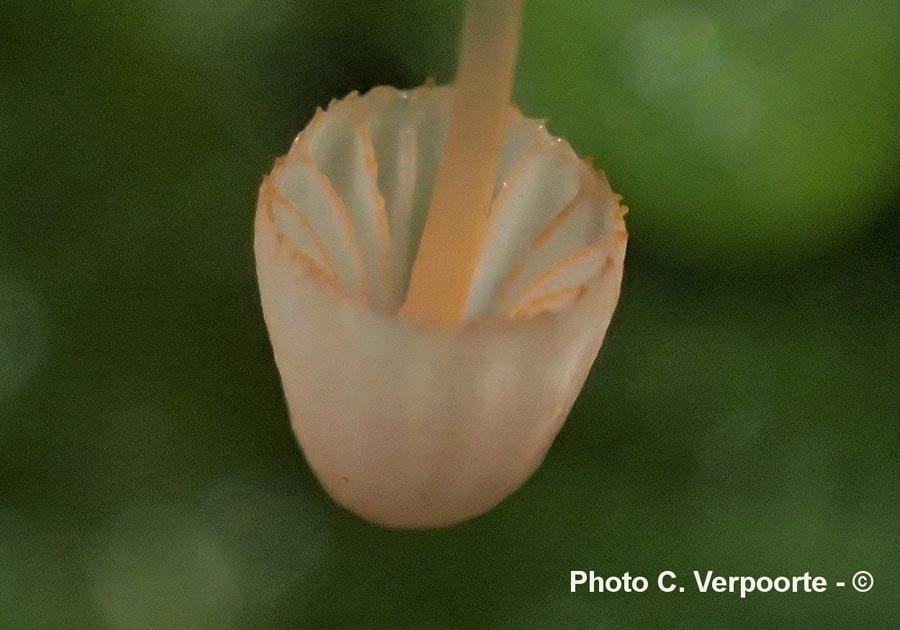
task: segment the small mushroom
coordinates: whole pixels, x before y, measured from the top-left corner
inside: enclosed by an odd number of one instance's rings
[[[255,223],[255,251],[262,304],[295,433],[311,468],[334,501],[369,521],[392,527],[417,528],[447,526],[485,513],[522,485],[540,464],[578,394],[602,342],[619,295],[627,237],[623,207],[602,173],[577,157],[567,142],[549,134],[542,122],[525,118],[509,101],[522,15],[522,0],[470,0],[464,27],[459,69],[453,87],[423,86],[406,92],[382,85],[361,96],[353,93],[316,114],[261,185]]]

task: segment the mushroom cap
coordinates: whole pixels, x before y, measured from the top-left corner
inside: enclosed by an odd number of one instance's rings
[[[262,304],[295,433],[313,472],[336,502],[367,520],[392,527],[441,527],[465,520],[489,510],[524,483],[541,462],[579,392],[601,344],[618,299],[627,239],[623,207],[603,176],[575,155],[567,143],[550,135],[541,123],[511,111],[483,254],[473,277],[465,321],[454,326],[415,321],[400,314],[446,133],[452,88],[427,86],[406,92],[382,86],[362,96],[353,94],[318,113],[262,184],[256,215],[254,243]]]

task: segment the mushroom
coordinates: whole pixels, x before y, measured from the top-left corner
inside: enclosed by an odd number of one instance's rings
[[[613,193],[603,173],[577,157],[567,142],[551,135],[542,122],[526,118],[509,102],[522,16],[522,0],[469,0],[455,85],[440,87],[430,84],[408,91],[383,86],[336,101],[315,115],[261,185],[255,221],[255,252],[262,305],[295,434],[312,470],[334,501],[367,520],[392,528],[445,527],[487,512],[523,484],[541,463],[577,396],[600,347],[618,299],[627,238],[621,197]]]

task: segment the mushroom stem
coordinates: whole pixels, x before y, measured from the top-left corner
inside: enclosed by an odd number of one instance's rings
[[[448,130],[429,211],[412,271],[409,289],[403,311],[412,318],[441,323],[459,322],[464,316],[471,281],[486,235],[491,202],[502,154],[521,27],[524,0],[468,0]]]

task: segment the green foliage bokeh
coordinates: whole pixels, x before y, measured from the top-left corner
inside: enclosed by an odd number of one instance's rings
[[[597,160],[631,207],[629,252],[620,307],[587,385],[544,465],[524,488],[488,515],[452,529],[429,532],[388,532],[360,521],[331,504],[307,469],[291,433],[258,302],[251,249],[253,208],[260,179],[319,104],[384,82],[410,88],[430,76],[449,81],[463,3],[382,1],[42,0],[0,6],[0,416],[0,628],[515,628],[892,627],[897,621],[900,419],[900,237],[900,82],[900,7],[889,0],[798,2],[531,1],[528,8],[515,96],[523,110]],[[865,568],[876,577],[873,591],[778,596],[569,594],[568,571],[588,568],[612,575],[715,569],[722,574],[824,574],[832,583]]]

